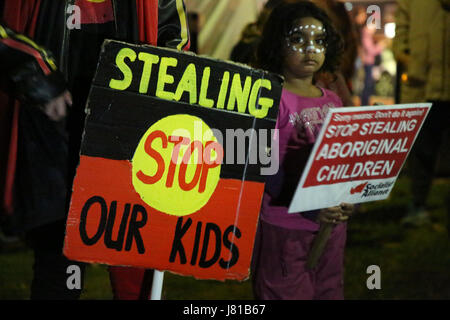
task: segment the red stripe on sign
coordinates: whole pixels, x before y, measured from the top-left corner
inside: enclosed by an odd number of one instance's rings
[[[426,109],[420,108],[414,108],[407,111],[398,112],[398,116],[385,119],[377,119],[375,115],[378,111],[364,111],[365,114],[374,115],[370,119],[356,120],[349,124],[335,119],[354,116],[350,113],[332,119],[325,130],[325,134],[321,142],[317,142],[318,147],[314,155],[314,160],[307,174],[303,187],[319,186],[352,181],[388,179],[398,176],[422,124],[426,115]],[[406,112],[417,112],[417,115],[411,116]]]
[[[223,280],[227,279],[244,280],[248,277],[253,246],[264,187],[263,183],[230,179],[221,179],[218,184],[208,203],[195,213],[181,217],[166,214],[149,207],[140,197],[133,187],[131,180],[131,163],[127,160],[115,160],[82,156],[75,180],[67,224],[64,252],[70,259],[114,265],[125,265],[169,271],[198,278]]]
[[[0,41],[6,45],[28,54],[34,57],[38,63],[45,75],[50,75],[51,71],[46,64],[41,55],[39,51],[28,46],[20,42],[10,38],[5,38],[7,39],[1,39]]]

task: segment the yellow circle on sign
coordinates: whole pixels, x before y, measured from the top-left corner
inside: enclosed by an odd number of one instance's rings
[[[184,114],[167,116],[153,124],[142,137],[132,159],[132,182],[135,189],[145,203],[159,211],[176,216],[185,216],[196,212],[208,202],[215,189],[220,178],[220,173],[223,154],[222,146],[218,142],[212,131],[204,121],[197,117]]]

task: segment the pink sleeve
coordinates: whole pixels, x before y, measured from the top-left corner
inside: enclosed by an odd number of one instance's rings
[[[281,99],[280,101],[279,110],[278,114],[275,128],[278,129],[282,128],[286,126],[289,120],[289,114],[288,109]]]

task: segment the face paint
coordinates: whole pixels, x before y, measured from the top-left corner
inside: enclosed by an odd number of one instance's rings
[[[294,28],[289,31],[286,37],[287,46],[294,51],[302,53],[309,52],[318,53],[322,53],[326,51],[325,35],[326,29],[319,25],[310,24],[312,25],[307,24],[305,25],[301,25]]]

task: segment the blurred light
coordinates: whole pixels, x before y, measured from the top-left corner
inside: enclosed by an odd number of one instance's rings
[[[352,11],[353,7],[352,3],[350,2],[345,2],[344,5],[347,11]]]
[[[408,80],[408,75],[405,73],[404,72],[401,76],[402,83],[403,82],[407,82]]]
[[[395,34],[396,25],[393,21],[392,23],[386,23],[384,29],[385,36],[390,39],[394,38],[396,33]]]

